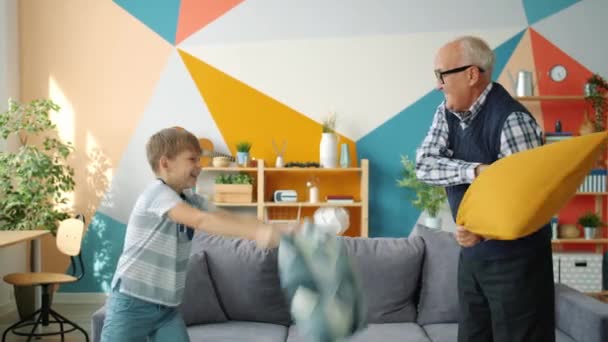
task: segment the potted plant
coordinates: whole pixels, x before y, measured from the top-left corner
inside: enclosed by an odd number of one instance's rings
[[[607,108],[606,101],[606,94],[608,91],[608,83],[598,74],[593,74],[588,80],[585,86],[585,100],[591,104],[595,113],[594,120],[595,131],[599,132],[604,130],[604,114]]]
[[[333,168],[337,167],[338,153],[337,154],[338,145],[338,141],[337,136],[335,132],[336,124],[336,114],[332,113],[323,121],[322,126],[322,135],[320,143],[320,166],[326,168]]]
[[[8,110],[0,115],[0,137],[7,139],[14,134],[21,144],[16,152],[0,153],[0,230],[22,230],[45,229],[55,233],[60,221],[69,217],[64,207],[68,201],[66,194],[74,189],[74,169],[67,164],[68,157],[74,148],[70,142],[65,143],[56,138],[56,127],[51,121],[49,115],[51,111],[59,111],[59,106],[47,99],[39,99],[26,104],[21,104],[13,100],[9,100]]]
[[[397,181],[399,187],[410,189],[416,194],[416,198],[412,201],[412,205],[418,209],[426,212],[427,216],[425,220],[425,225],[432,228],[441,228],[441,221],[438,215],[446,200],[447,196],[443,187],[431,185],[420,181],[416,176],[415,167],[415,163],[406,156],[401,156],[401,162],[403,167],[402,178]]]
[[[215,178],[214,193],[214,201],[220,203],[251,203],[253,198],[253,185],[254,181],[253,177],[245,173],[241,173],[237,174],[220,174]]]
[[[237,161],[238,165],[245,166],[245,168],[248,164],[249,158],[249,154],[252,144],[249,142],[245,141],[241,141],[236,144],[237,154]]]
[[[596,235],[596,229],[600,227],[607,226],[601,219],[598,215],[592,212],[587,212],[579,218],[578,222],[583,228],[584,226],[585,239],[593,239]]]
[[[8,110],[0,115],[0,135],[2,139],[16,138],[20,145],[16,151],[0,152],[0,230],[48,230],[55,234],[60,221],[70,216],[65,206],[69,203],[66,194],[74,189],[74,169],[67,164],[68,157],[74,148],[70,142],[65,143],[56,138],[56,127],[50,120],[50,111],[59,111],[59,106],[47,99],[38,99],[25,104],[12,100],[8,101]],[[19,313],[22,318],[35,311],[33,287],[15,287],[15,296]]]

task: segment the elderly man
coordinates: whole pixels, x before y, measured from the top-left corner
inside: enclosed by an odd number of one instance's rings
[[[533,116],[500,85],[491,81],[495,57],[493,52],[483,40],[475,37],[461,37],[442,46],[435,57],[435,72],[438,90],[443,91],[445,99],[438,107],[428,133],[417,152],[417,177],[427,183],[445,186],[452,214],[455,219],[465,191],[484,168],[501,158],[520,151],[533,148],[542,144],[542,132]],[[487,240],[468,231],[462,226],[457,227],[456,240],[462,247],[458,269],[458,287],[460,310],[458,341],[509,341],[554,341],[554,290],[549,225],[521,239],[507,241]]]

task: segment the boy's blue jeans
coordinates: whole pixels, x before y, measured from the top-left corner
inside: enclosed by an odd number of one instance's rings
[[[165,306],[144,301],[122,293],[115,289],[108,300],[106,311],[106,315],[101,336],[101,342],[159,342],[163,341],[180,342],[189,342],[189,337],[183,320],[177,308]]]

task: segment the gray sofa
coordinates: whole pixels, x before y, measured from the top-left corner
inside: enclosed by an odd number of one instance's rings
[[[413,341],[451,342],[457,340],[458,304],[456,282],[459,248],[451,234],[416,225],[409,238],[342,238],[349,254],[353,257],[365,291],[368,310],[368,328],[352,337],[349,341]],[[277,269],[277,249],[261,250],[249,241],[197,234],[193,242],[193,251],[189,266],[183,303],[180,309],[187,325],[191,341],[255,341],[266,342],[283,341],[292,342],[303,341],[292,322],[280,285]],[[559,284],[556,288],[556,305],[557,341],[564,342],[580,341],[591,342],[608,342],[608,305]],[[103,307],[92,316],[92,340],[98,342],[105,312]]]

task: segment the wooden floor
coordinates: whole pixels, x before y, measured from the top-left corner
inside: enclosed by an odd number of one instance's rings
[[[53,309],[65,317],[75,322],[83,328],[88,333],[90,339],[91,321],[91,315],[101,306],[97,304],[54,304]],[[14,323],[18,320],[18,316],[16,312],[13,312],[0,317],[0,338],[5,329]],[[78,331],[74,331],[65,336],[65,341],[68,342],[85,341],[83,334]],[[26,337],[17,336],[9,332],[8,335],[7,342],[26,341]],[[61,336],[49,336],[37,340],[33,338],[32,341],[61,341]]]

